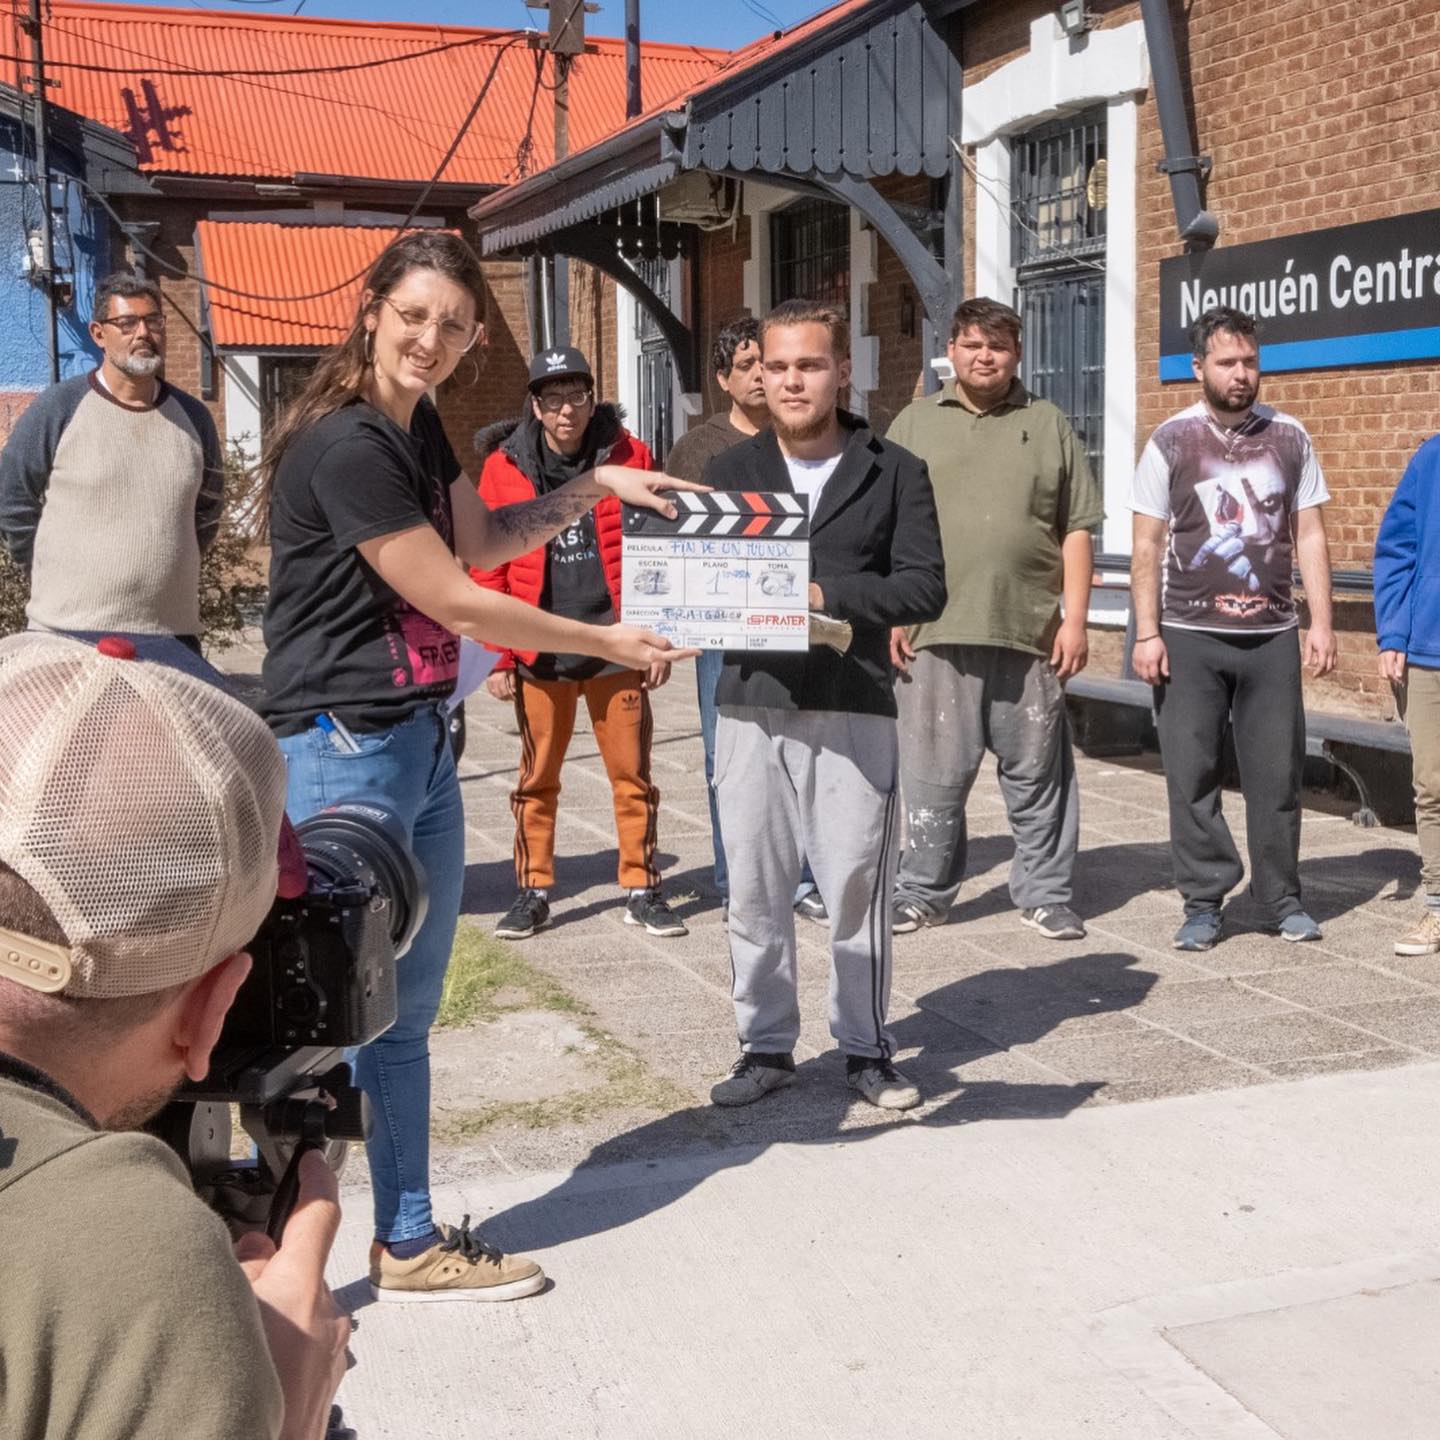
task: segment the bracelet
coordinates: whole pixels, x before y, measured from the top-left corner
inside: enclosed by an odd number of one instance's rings
[[[1157,632],[1154,634],[1143,637],[1137,637],[1134,644],[1144,643],[1153,640],[1162,638],[1161,633]]]

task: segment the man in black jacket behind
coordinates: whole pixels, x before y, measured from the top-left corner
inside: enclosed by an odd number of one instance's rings
[[[811,517],[810,607],[851,623],[855,638],[845,656],[822,644],[802,653],[728,652],[719,685],[715,780],[730,864],[730,939],[741,1056],[710,1094],[717,1105],[746,1105],[792,1082],[800,1022],[796,983],[793,896],[805,854],[831,918],[830,1030],[846,1056],[848,1084],[876,1106],[903,1110],[919,1103],[919,1091],[891,1064],[894,1041],[885,1026],[891,971],[891,896],[897,861],[897,736],[888,642],[890,627],[935,619],[945,604],[944,568],[935,505],[925,465],[910,453],[877,437],[864,422],[837,409],[837,396],[850,380],[849,323],[832,307],[794,300],[775,308],[761,324],[760,344],[773,429],[736,445],[706,466],[704,481],[716,488],[805,494]]]

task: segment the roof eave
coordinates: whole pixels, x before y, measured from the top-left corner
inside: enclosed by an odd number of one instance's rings
[[[643,187],[635,193],[646,193],[680,172],[682,155],[675,139],[686,128],[687,111],[662,111],[636,122],[609,139],[565,159],[533,177],[492,194],[470,208],[468,213],[483,237],[483,254],[494,254],[538,238],[529,231],[542,228],[546,234],[564,226],[554,223],[563,216],[573,224],[627,198],[611,191]]]

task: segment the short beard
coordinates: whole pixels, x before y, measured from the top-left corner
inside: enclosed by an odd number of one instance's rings
[[[179,1087],[173,1085],[135,1098],[109,1115],[103,1123],[102,1129],[111,1132],[119,1132],[140,1130],[174,1098]]]
[[[798,425],[791,425],[777,415],[771,415],[773,427],[779,439],[793,443],[803,443],[817,438],[828,429],[834,414],[834,410],[823,412],[804,424]]]
[[[1208,380],[1201,380],[1206,401],[1217,412],[1229,415],[1240,415],[1253,407],[1258,398],[1259,389],[1258,384],[1248,390],[1248,398],[1238,404],[1232,402],[1226,393],[1213,388]]]
[[[134,379],[150,378],[156,375],[163,365],[163,357],[157,354],[150,356],[142,356],[128,355],[120,360],[111,360],[120,372]]]

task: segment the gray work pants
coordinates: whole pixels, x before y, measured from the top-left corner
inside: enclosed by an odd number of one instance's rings
[[[829,1029],[845,1054],[889,1058],[895,1045],[885,1025],[891,978],[891,895],[896,863],[898,761],[895,720],[882,716],[722,705],[716,726],[715,785],[729,868],[729,930],[737,1027],[743,1051],[792,1052],[800,1034],[793,899],[806,855],[829,916],[832,959],[829,993]]]
[[[967,844],[965,805],[987,750],[997,755],[999,783],[1016,844],[1008,889],[1017,908],[1070,903],[1079,826],[1078,786],[1063,689],[1046,659],[1016,650],[991,646],[941,645],[921,650],[910,666],[910,679],[897,678],[902,791],[906,808],[907,838],[896,886],[896,896],[934,920],[944,920],[959,891],[965,872]]]

